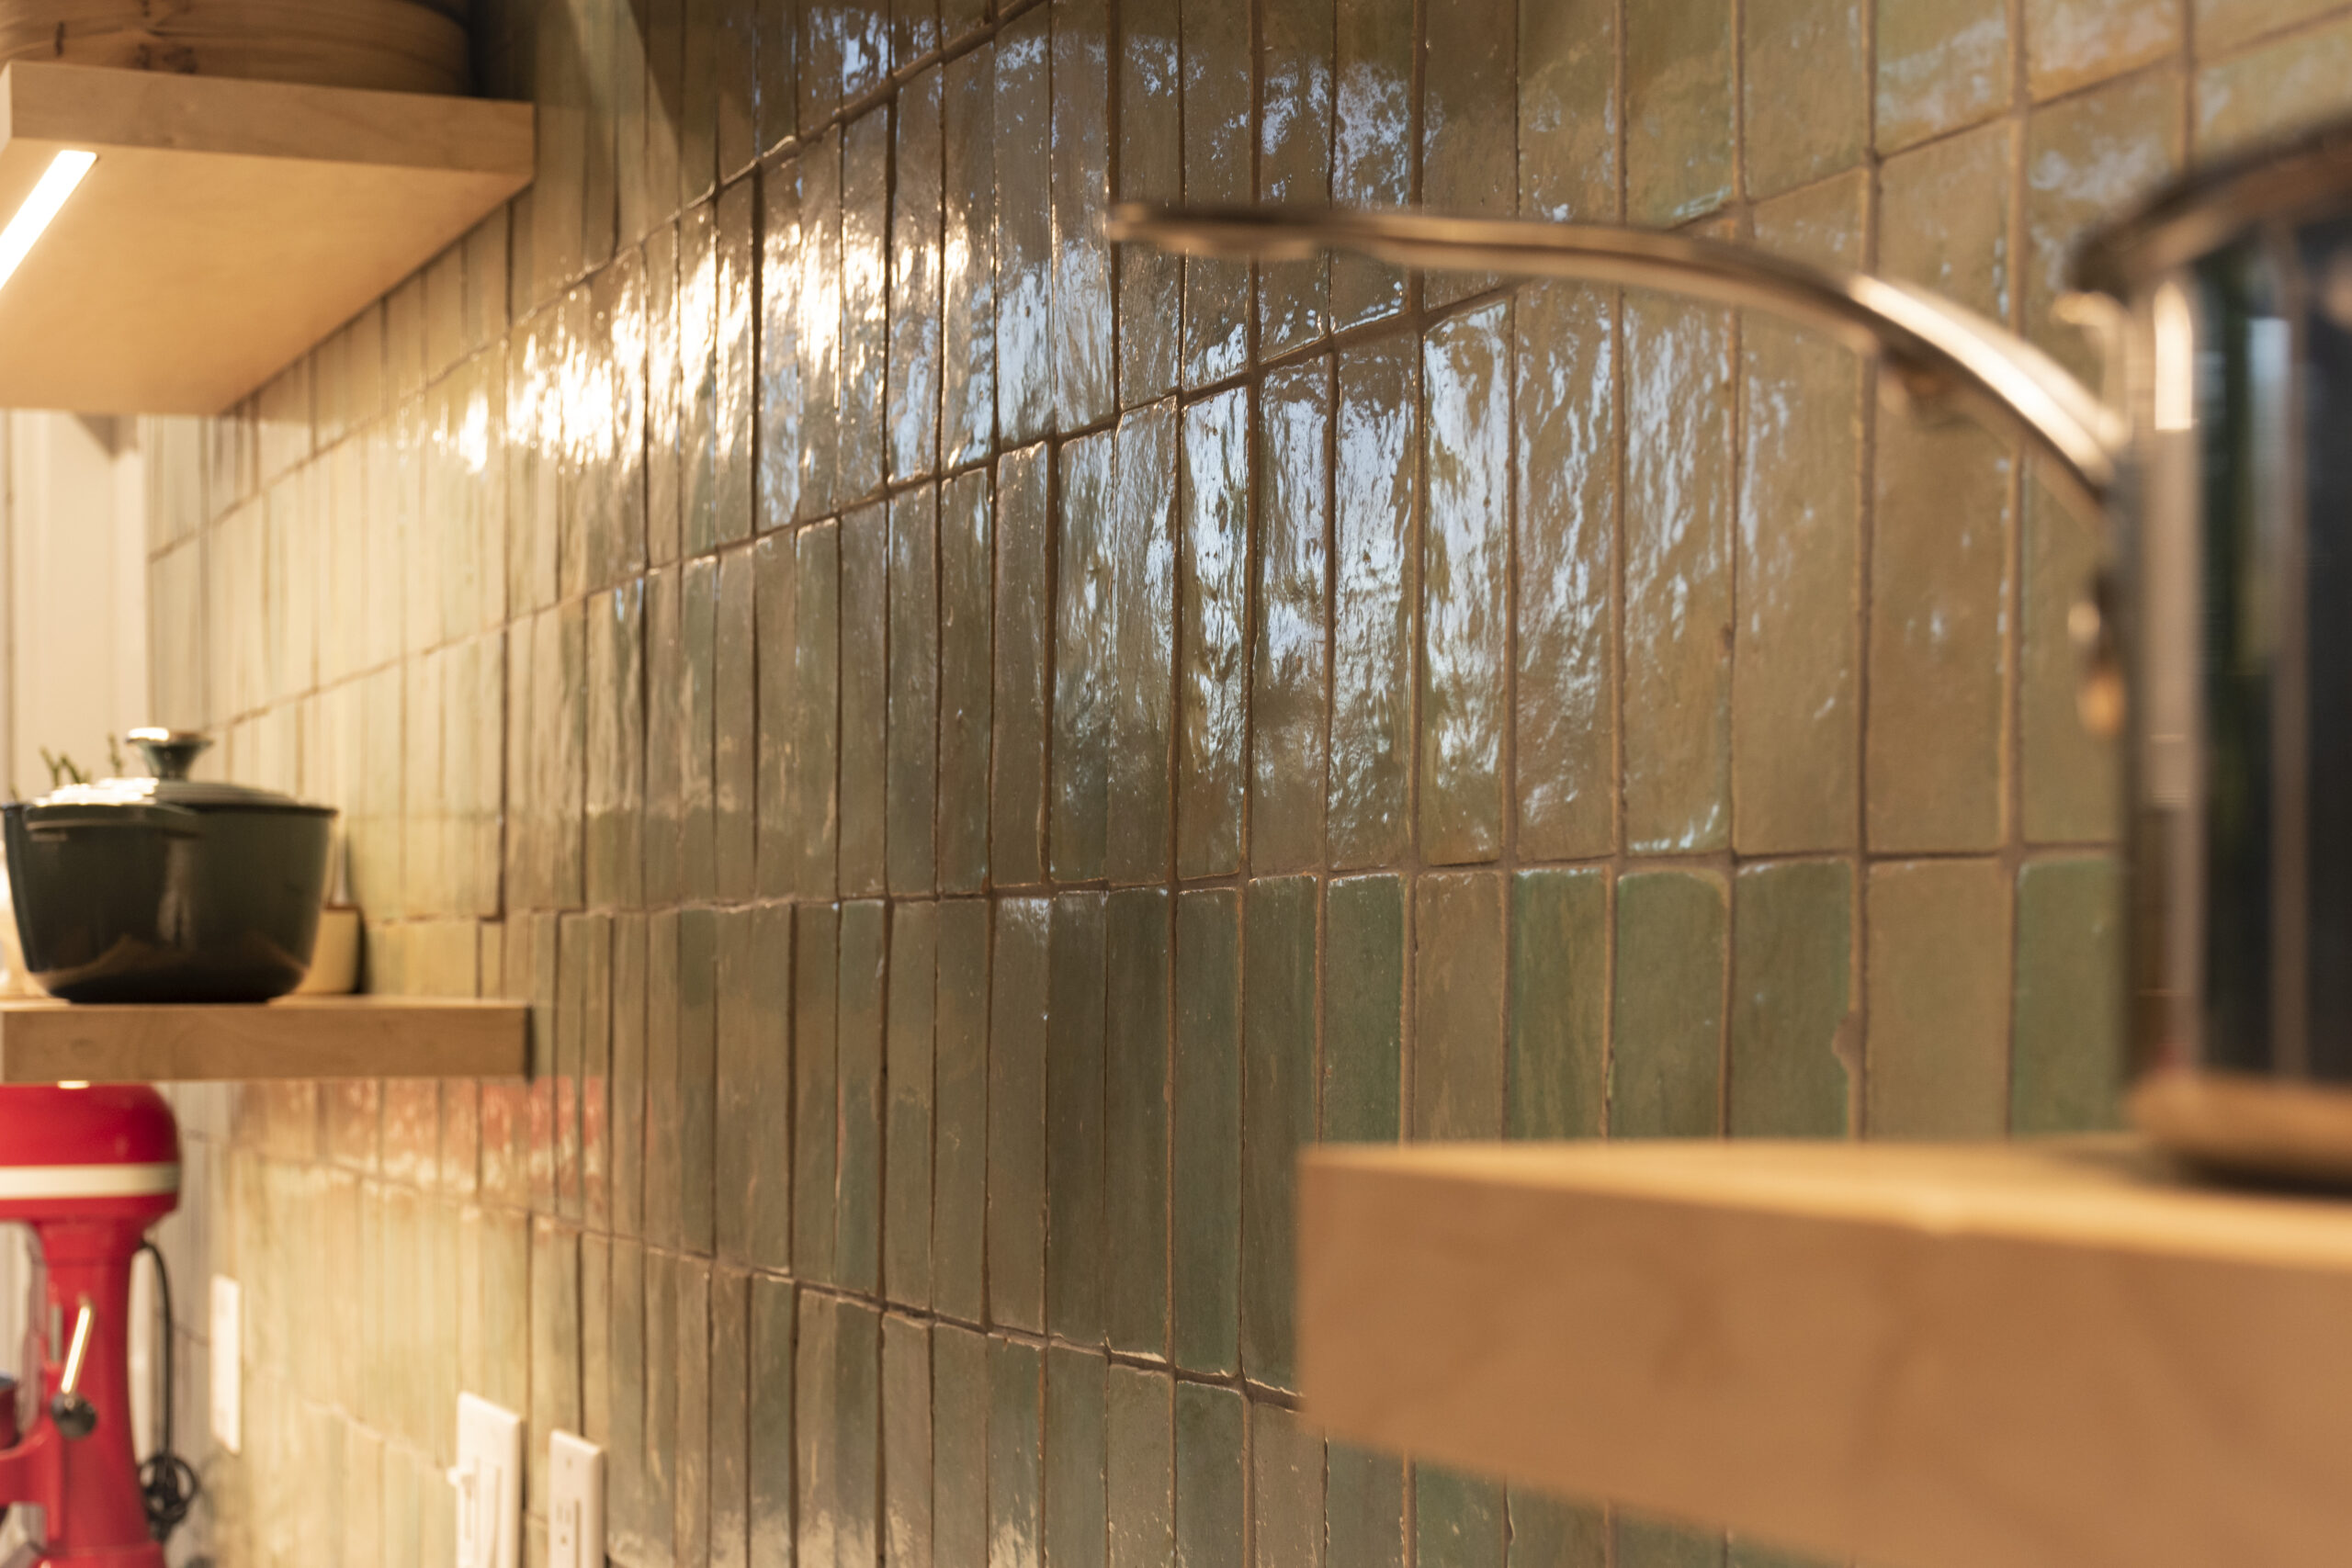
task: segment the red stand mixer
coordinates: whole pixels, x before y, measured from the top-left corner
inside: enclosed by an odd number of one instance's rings
[[[176,1124],[168,1104],[151,1088],[136,1085],[0,1087],[0,1221],[25,1222],[35,1233],[44,1267],[42,1316],[28,1336],[28,1359],[40,1359],[40,1404],[29,1431],[21,1430],[14,1384],[0,1387],[0,1506],[30,1505],[42,1508],[47,1540],[29,1562],[107,1568],[164,1568],[164,1551],[152,1531],[131,1424],[128,1326],[131,1269],[149,1227],[177,1206],[180,1171]]]

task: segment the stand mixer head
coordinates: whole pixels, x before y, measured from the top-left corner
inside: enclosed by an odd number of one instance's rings
[[[30,1339],[39,1349],[38,1404],[29,1431],[20,1429],[18,1401],[0,1395],[0,1506],[25,1503],[43,1508],[47,1539],[32,1562],[90,1568],[164,1568],[164,1549],[151,1535],[131,1429],[128,1322],[131,1265],[150,1226],[177,1206],[180,1168],[175,1120],[161,1096],[145,1085],[0,1086],[0,1220],[26,1223],[35,1233],[44,1266],[42,1317]]]

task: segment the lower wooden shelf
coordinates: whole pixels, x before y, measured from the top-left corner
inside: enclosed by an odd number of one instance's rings
[[[149,1005],[69,1004],[49,999],[0,999],[0,1084],[359,1077],[503,1077],[523,1074],[527,1065],[527,1005],[514,1001],[355,996],[286,998],[261,1004]]]
[[[1323,1148],[1303,1156],[1298,1329],[1305,1404],[1336,1436],[1885,1568],[2336,1563],[2352,1558],[2352,1200],[2216,1189],[2188,1180],[2132,1140],[1983,1145],[1666,1143]]]

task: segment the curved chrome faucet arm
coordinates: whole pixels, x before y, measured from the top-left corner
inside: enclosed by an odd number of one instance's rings
[[[2014,432],[2052,462],[2052,485],[2098,509],[2111,486],[2129,434],[2122,417],[2048,355],[2007,330],[1923,290],[1875,276],[1819,268],[1755,249],[1657,231],[1548,220],[1467,219],[1419,212],[1266,207],[1193,208],[1130,203],[1114,209],[1107,230],[1114,242],[1141,242],[1184,254],[1230,259],[1295,260],[1327,250],[1346,250],[1416,268],[1566,277],[1621,286],[1662,288],[1732,306],[1762,309],[1826,331],[1859,352],[1881,355],[1908,395],[1923,401],[1953,399],[1993,425]]]

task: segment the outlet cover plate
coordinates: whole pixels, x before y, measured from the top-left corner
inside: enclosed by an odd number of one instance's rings
[[[215,1440],[231,1453],[241,1453],[241,1289],[236,1280],[216,1274],[211,1277],[209,1323],[209,1348],[210,1428]]]
[[[557,1431],[550,1433],[548,1483],[549,1568],[602,1568],[605,1559],[603,1449],[571,1433]]]
[[[458,1412],[457,1462],[447,1474],[457,1492],[457,1568],[516,1568],[520,1553],[523,1422],[519,1416],[472,1394],[460,1393]]]

